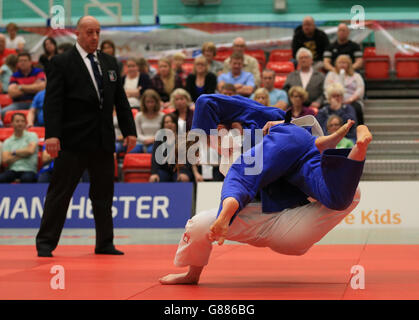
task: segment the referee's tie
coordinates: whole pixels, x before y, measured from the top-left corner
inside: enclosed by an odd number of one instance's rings
[[[98,87],[100,98],[100,106],[102,109],[103,97],[103,79],[100,71],[95,59],[94,55],[91,53],[90,52],[87,56],[90,61],[93,71],[96,82],[96,83]]]

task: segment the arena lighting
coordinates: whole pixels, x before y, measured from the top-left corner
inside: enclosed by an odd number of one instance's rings
[[[274,10],[278,12],[282,12],[286,11],[287,7],[287,0],[273,0],[273,2]]]

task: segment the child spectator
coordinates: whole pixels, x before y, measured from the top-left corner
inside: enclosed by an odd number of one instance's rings
[[[156,132],[161,128],[161,124],[164,114],[158,110],[160,110],[160,98],[156,91],[152,89],[147,89],[141,97],[140,106],[141,104],[141,111],[136,114],[135,121],[137,132],[137,145],[132,149],[130,153],[152,153],[153,146],[155,139]]]
[[[269,93],[265,88],[259,88],[254,92],[253,96],[253,100],[254,100],[265,106],[270,106],[270,102]]]
[[[177,88],[182,88],[182,81],[180,77],[176,75],[174,71],[171,67],[170,59],[165,58],[161,58],[158,62],[158,74],[152,78],[152,87],[159,95],[162,101],[162,106],[164,109],[169,107],[170,103],[170,96],[173,91]]]
[[[1,90],[3,94],[8,93],[8,88],[11,76],[12,76],[15,71],[16,73],[17,65],[17,55],[14,54],[8,55],[5,60],[5,64],[3,64],[0,68],[0,77],[1,81],[0,82]]]

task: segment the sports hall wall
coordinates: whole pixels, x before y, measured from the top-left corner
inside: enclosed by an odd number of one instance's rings
[[[419,2],[412,0],[389,1],[383,0],[361,0],[357,1],[337,0],[287,0],[287,9],[281,13],[276,13],[273,8],[273,0],[221,0],[220,5],[196,6],[186,6],[179,0],[158,0],[157,10],[160,17],[160,23],[223,22],[252,22],[295,21],[308,14],[313,15],[315,19],[326,20],[351,19],[351,8],[355,5],[360,5],[365,9],[366,19],[383,19],[387,20],[410,19],[417,19],[419,11]],[[3,24],[12,21],[27,24],[41,24],[46,21],[39,14],[30,9],[22,1],[2,1],[3,12],[2,16]],[[74,23],[84,12],[84,5],[92,2],[85,0],[54,0],[52,4],[65,6],[70,2],[71,15]],[[142,25],[154,23],[152,0],[138,0],[140,21]],[[133,0],[106,1],[101,0],[102,3],[120,3],[123,18],[123,22],[129,22],[132,16],[133,6]],[[34,5],[44,12],[48,12],[49,1],[43,0],[30,0]],[[93,15],[105,17],[104,10],[93,8],[88,11]],[[115,7],[109,7],[111,11],[116,12]]]

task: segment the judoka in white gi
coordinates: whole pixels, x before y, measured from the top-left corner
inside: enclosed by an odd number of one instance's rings
[[[355,122],[349,120],[339,131],[332,135],[315,137],[310,133],[313,128],[301,127],[289,122],[286,114],[282,110],[263,106],[254,101],[237,96],[230,97],[216,94],[202,96],[197,100],[192,129],[201,129],[208,133],[220,124],[240,123],[244,129],[262,129],[265,134],[264,139],[242,154],[230,167],[223,184],[219,208],[201,212],[188,221],[174,260],[175,265],[179,267],[190,267],[186,273],[170,274],[160,279],[161,284],[198,284],[203,267],[207,265],[214,240],[221,246],[226,239],[252,245],[258,247],[267,247],[279,253],[289,255],[302,255],[321,239],[358,205],[360,198],[358,184],[361,177],[368,145],[373,137],[365,125],[357,126],[357,144],[351,149],[333,149]],[[252,157],[262,154],[260,174],[245,174],[249,166],[246,157]],[[261,203],[251,203],[259,190],[261,195]]]

